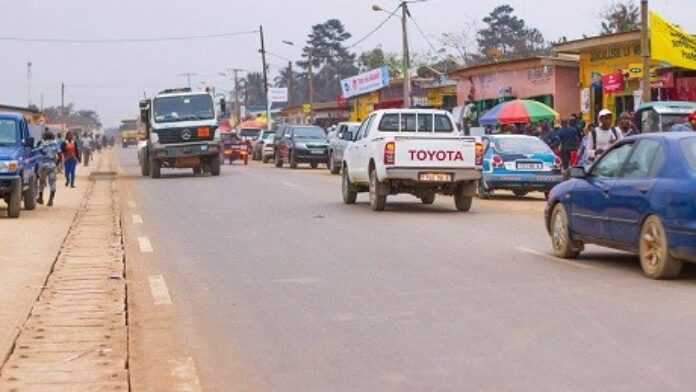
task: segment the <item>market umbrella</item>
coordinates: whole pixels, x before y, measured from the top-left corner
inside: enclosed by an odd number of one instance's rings
[[[537,101],[529,100],[514,100],[499,104],[488,111],[479,119],[479,123],[484,126],[500,124],[500,125],[524,123],[533,123],[543,121],[554,121],[560,117],[559,113],[554,110],[550,107]]]

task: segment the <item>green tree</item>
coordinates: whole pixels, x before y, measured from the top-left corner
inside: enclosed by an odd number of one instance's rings
[[[263,77],[262,73],[258,72],[250,72],[242,80],[242,89],[245,107],[261,107],[265,106],[265,101]]]
[[[538,55],[548,52],[548,46],[541,32],[537,28],[528,27],[524,20],[514,15],[514,8],[509,5],[502,5],[497,7],[487,16],[483,20],[485,27],[478,31],[477,38],[479,54],[473,57],[475,61],[494,61]]]
[[[640,28],[640,6],[633,0],[614,1],[602,12],[601,16],[602,20],[601,25],[601,31],[602,35],[633,31]]]

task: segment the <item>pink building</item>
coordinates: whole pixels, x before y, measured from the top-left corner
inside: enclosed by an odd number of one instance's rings
[[[457,80],[457,93],[458,105],[462,106],[470,103],[474,103],[479,114],[483,114],[489,109],[501,102],[514,99],[533,99],[544,103],[552,107],[560,113],[562,119],[567,119],[574,113],[580,113],[579,67],[577,58],[572,56],[560,57],[535,57],[467,67],[457,69],[449,73],[450,78]]]

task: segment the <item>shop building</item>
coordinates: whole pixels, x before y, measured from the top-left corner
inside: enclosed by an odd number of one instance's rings
[[[478,117],[496,105],[503,102],[516,99],[527,99],[539,101],[553,108],[560,113],[562,119],[569,118],[572,114],[580,112],[580,91],[578,87],[578,61],[576,56],[533,57],[459,68],[449,72],[449,77],[457,82],[456,86],[458,106],[473,104]]]
[[[387,86],[375,91],[353,97],[348,100],[351,109],[350,116],[350,121],[360,122],[367,118],[372,111],[383,109],[402,108],[404,103],[403,96],[403,79],[397,79],[391,81]],[[429,107],[426,85],[433,81],[430,79],[418,79],[411,79],[411,101],[413,107]]]

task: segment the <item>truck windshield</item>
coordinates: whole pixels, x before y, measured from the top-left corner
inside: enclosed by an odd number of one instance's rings
[[[294,137],[298,139],[325,139],[326,136],[324,132],[321,128],[306,127],[304,128],[296,128],[294,131]]]
[[[215,114],[212,97],[207,94],[201,94],[199,95],[193,95],[155,98],[154,103],[154,118],[156,122],[177,122],[186,121],[209,120],[215,118]]]
[[[0,145],[11,145],[16,144],[17,140],[17,125],[16,121],[12,120],[4,119],[0,119]]]

